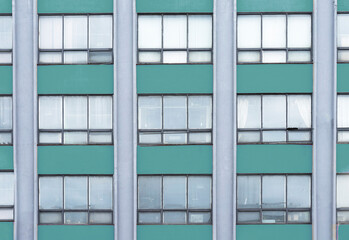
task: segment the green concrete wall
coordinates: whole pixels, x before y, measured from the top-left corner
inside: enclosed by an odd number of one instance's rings
[[[38,66],[38,94],[113,94],[113,65],[51,65],[49,66]]]
[[[212,145],[187,145],[185,146],[159,146],[145,147],[137,146],[137,173],[140,174],[212,174]]]
[[[312,12],[313,10],[313,1],[311,0],[266,0],[268,1],[262,0],[237,0],[237,11],[240,12]],[[347,0],[343,0],[341,1],[345,1]]]
[[[337,11],[349,11],[349,1],[347,0],[337,0]]]
[[[13,146],[0,146],[0,170],[12,170],[14,169],[13,164]]]
[[[213,10],[213,0],[137,0],[136,3],[136,10],[138,13],[155,12],[159,13],[172,12],[182,12],[180,13],[187,12],[212,12]]]
[[[38,173],[41,174],[113,174],[114,170],[114,151],[113,146],[38,146]]]
[[[212,225],[138,225],[137,228],[137,240],[212,240]]]
[[[307,93],[311,93],[313,90],[313,64],[258,64],[252,65],[237,65],[237,89],[238,93]]]
[[[12,13],[12,1],[10,0],[0,0],[0,13]]]
[[[349,225],[339,225],[337,229],[337,240],[348,240],[349,238]]]
[[[349,92],[349,64],[337,64],[337,91],[340,92]]]
[[[237,150],[237,172],[240,173],[312,173],[312,145],[238,145]]]
[[[60,1],[54,0],[38,0],[38,13],[95,13],[113,13],[113,0],[58,0]]]
[[[83,225],[76,226],[70,225],[38,225],[38,240],[100,240],[98,239],[105,240],[114,240],[114,226],[110,225],[109,226]]]
[[[336,164],[337,172],[340,173],[349,173],[349,144],[337,144],[337,149],[336,156],[337,154]]]
[[[213,65],[137,65],[137,93],[142,93],[213,93]]]
[[[14,226],[13,222],[0,222],[0,240],[13,240],[14,238],[13,236]]]
[[[0,94],[12,94],[13,85],[12,83],[13,75],[12,66],[0,66]],[[0,1],[0,7],[1,5],[1,0]]]
[[[237,225],[236,229],[237,233],[237,240],[296,240],[312,240],[312,224],[307,225],[303,225],[297,224],[294,225],[290,224],[284,225]]]

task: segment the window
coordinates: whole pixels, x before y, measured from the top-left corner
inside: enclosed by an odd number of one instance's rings
[[[90,64],[113,63],[113,58],[112,47],[113,19],[112,15],[101,15],[97,14],[79,15],[71,15],[66,14],[62,15],[43,15],[39,16],[39,64]]]
[[[312,56],[311,52],[312,42],[311,14],[269,14],[261,13],[263,14],[239,14],[238,17],[237,35],[238,57],[238,63],[284,63],[307,62],[312,62]]]
[[[212,15],[205,14],[159,14],[157,15],[138,15],[138,63],[153,63],[157,64],[162,63],[166,64],[177,63],[212,63]]]
[[[337,42],[338,54],[337,52],[338,58],[338,62],[349,62],[349,17],[349,13],[338,13],[337,18]]]
[[[0,221],[13,221],[14,217],[14,210],[13,212],[14,206],[14,176],[13,172],[0,172]]]
[[[240,224],[259,224],[257,223],[268,224],[305,223],[311,223],[311,175],[239,175],[237,178],[237,222]]]
[[[184,176],[173,175],[159,176],[142,175],[138,177],[138,224],[211,224],[211,213],[212,195],[211,176],[197,175],[182,175]]]
[[[337,141],[340,143],[349,143],[349,95],[347,94],[338,94],[337,97]]]
[[[12,144],[12,97],[10,96],[0,96],[0,145],[8,145]]]
[[[98,96],[94,95],[88,96],[49,96],[39,96],[39,144],[112,144],[112,96]]]
[[[349,183],[349,175],[347,174],[339,174],[341,175],[337,175],[337,222],[343,224],[348,224],[349,222],[349,193],[348,189]]]
[[[154,95],[152,96],[139,96],[138,101],[138,127],[139,131],[138,138],[139,144],[209,144],[213,141],[211,140],[212,124],[212,96],[208,95]]]
[[[0,15],[0,64],[12,64],[12,16],[10,15]]]
[[[113,224],[113,182],[112,176],[39,176],[39,224]]]
[[[311,142],[311,95],[299,94],[282,94],[278,95],[265,94],[261,95],[238,95],[238,143],[307,143]]]

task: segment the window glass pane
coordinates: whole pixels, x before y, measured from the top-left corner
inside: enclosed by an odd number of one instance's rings
[[[169,212],[164,212],[163,214],[163,218],[164,224],[185,224],[186,222],[186,212],[175,211],[171,211]]]
[[[102,51],[104,52],[90,52],[88,58],[89,63],[112,63],[113,59],[113,57],[112,52]]]
[[[142,144],[161,144],[161,134],[155,133],[140,133],[139,136],[139,143]]]
[[[338,95],[337,98],[338,109],[337,114],[337,124],[339,128],[349,127],[349,95]]]
[[[262,18],[262,43],[263,48],[282,48],[286,47],[286,15],[263,15]]]
[[[264,95],[263,97],[262,95],[263,103],[263,128],[286,128],[286,96],[280,95]]]
[[[88,56],[86,51],[68,51],[64,52],[64,63],[67,64],[87,64],[87,62]]]
[[[139,121],[138,125],[139,129],[161,129],[162,127],[162,100],[161,96],[145,96],[143,97],[139,97],[138,100],[138,121]]]
[[[10,52],[0,52],[0,64],[11,64],[12,62],[12,53]]]
[[[337,211],[337,222],[342,223],[340,222],[344,222],[348,223],[349,221],[349,211]]]
[[[348,189],[349,183],[349,175],[338,175],[337,178],[337,208],[340,208],[349,207],[349,193]]]
[[[203,129],[212,128],[212,97],[210,96],[189,96],[188,98],[189,104],[188,102],[189,107],[188,111],[189,117],[188,122],[189,120],[189,128],[192,129]]]
[[[309,131],[288,131],[288,141],[311,141],[311,132]]]
[[[112,224],[113,222],[113,217],[111,212],[92,212],[91,214],[90,212],[89,218],[90,224]]]
[[[39,218],[40,224],[61,224],[63,219],[62,218],[62,213],[58,212],[42,212],[39,214]]]
[[[284,176],[262,176],[262,190],[263,188],[262,197],[262,204],[263,208],[285,208],[286,206],[286,177]]]
[[[67,224],[87,224],[88,222],[88,216],[87,212],[65,212],[64,215],[64,223]]]
[[[263,142],[286,142],[286,131],[263,131]]]
[[[263,51],[263,63],[286,63],[286,51]]]
[[[187,144],[187,133],[167,133],[163,134],[163,143],[166,144]]]
[[[104,143],[106,144],[111,143],[113,142],[112,137],[112,132],[90,132],[89,137],[89,143],[93,143],[100,144]]]
[[[62,127],[62,97],[56,96],[58,97],[50,96],[40,96],[39,99],[39,128],[42,129],[61,129]]]
[[[211,133],[208,133],[205,132],[201,133],[189,133],[189,143],[198,144],[204,144],[211,143]]]
[[[186,129],[187,127],[187,97],[185,96],[165,96],[163,97],[164,119],[164,129]]]
[[[237,101],[238,99],[238,128],[260,128],[261,126],[261,96],[255,96],[239,95]]]
[[[140,214],[139,212],[138,221],[139,223],[144,224],[160,223],[161,217],[160,213],[148,212],[141,212]]]
[[[100,177],[90,177],[89,180],[89,208],[92,209],[112,209],[112,198],[113,200],[112,193],[112,177],[104,177],[98,176]]]
[[[113,19],[111,15],[93,15],[89,16],[89,47],[92,48],[112,48],[112,33]]]
[[[189,177],[188,178],[188,208],[191,209],[211,209],[211,177],[207,176],[191,176]]]
[[[87,177],[65,177],[64,180],[64,203],[65,209],[87,209]]]
[[[39,55],[39,63],[42,64],[61,64],[62,62],[62,53],[60,52],[40,52]]]
[[[187,46],[187,16],[185,15],[167,15],[163,16],[163,40],[164,48],[186,48]]]
[[[39,180],[39,209],[62,209],[63,207],[63,178],[61,177],[40,177]]]
[[[65,16],[64,19],[64,48],[66,49],[87,48],[87,16]]]
[[[291,223],[310,223],[311,221],[310,212],[288,212],[288,222]]]
[[[64,128],[67,129],[86,129],[87,127],[87,97],[83,96],[65,96],[64,99]]]
[[[210,15],[189,15],[188,18],[189,24],[188,22],[189,30],[189,48],[212,48],[212,16]]]
[[[142,63],[159,63],[161,60],[161,56],[160,52],[139,52],[139,62]]]
[[[340,142],[349,142],[349,131],[338,131],[337,141]]]
[[[11,49],[12,47],[12,16],[1,16],[0,19],[0,49]]]
[[[138,47],[141,48],[160,48],[162,47],[161,43],[162,39],[162,30],[161,32],[162,26],[162,21],[161,16],[149,15],[140,15],[142,16],[138,16]]]
[[[261,16],[257,15],[239,15],[237,19],[238,20],[237,33],[238,48],[260,48],[261,46]]]
[[[194,223],[201,224],[199,223],[204,224],[211,223],[211,213],[209,212],[189,212],[189,223]]]
[[[238,212],[237,219],[238,223],[256,223],[260,222],[260,213],[258,212]]]
[[[259,176],[238,176],[237,179],[237,207],[240,208],[260,208],[261,204],[261,177]]]
[[[208,63],[212,61],[211,51],[190,51],[189,54],[189,62],[194,63]]]
[[[63,33],[62,26],[62,16],[40,16],[39,19],[39,48],[42,49],[62,49],[62,31]]]
[[[163,54],[163,63],[186,63],[187,61],[187,52],[185,51],[164,51]]]
[[[110,96],[90,96],[89,99],[89,128],[92,129],[112,129],[112,97]]]
[[[161,177],[159,176],[141,176],[139,177],[138,178],[138,208],[141,209],[160,209],[162,200],[161,195],[162,191],[161,190]]]
[[[14,217],[13,216],[13,209],[0,208],[0,220],[3,221],[12,221]]]
[[[64,144],[86,144],[88,143],[87,138],[87,132],[65,132],[64,135]]]
[[[347,50],[338,50],[338,61],[341,62],[349,61],[349,51]]]
[[[288,47],[293,48],[310,48],[311,46],[311,36],[312,32],[311,27],[311,15],[307,14],[308,15],[302,15],[297,14],[293,15],[288,15],[288,22],[287,20],[288,28]]]
[[[12,133],[0,133],[0,144],[11,144],[12,142]]]
[[[288,95],[288,127],[293,128],[311,128],[311,96],[309,95]]]
[[[349,47],[349,27],[348,29],[349,21],[349,14],[338,14],[337,17],[337,47]]]
[[[262,214],[262,223],[285,223],[286,221],[286,212],[280,211],[263,211]]]
[[[1,172],[0,175],[0,205],[14,205],[14,176],[13,172]]]
[[[258,142],[262,141],[261,140],[260,132],[258,131],[249,131],[247,132],[238,132],[238,142],[241,143]]]
[[[310,208],[311,204],[311,177],[309,176],[288,176],[287,179],[287,207],[290,208]]]
[[[185,209],[186,207],[186,194],[187,190],[186,188],[187,182],[186,184],[187,179],[186,177],[178,176],[167,176],[163,177],[163,208],[166,209]]]
[[[288,51],[288,61],[291,62],[310,62],[311,60],[311,52],[309,51]]]
[[[55,132],[51,133],[47,132],[43,132],[39,133],[39,142],[42,144],[49,144],[62,143],[62,134],[60,132],[56,133]]]
[[[0,97],[0,129],[12,129],[12,97]]]
[[[241,63],[259,63],[261,60],[260,51],[239,51],[238,54],[238,62]]]

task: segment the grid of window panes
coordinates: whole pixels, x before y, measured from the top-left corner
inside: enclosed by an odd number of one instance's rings
[[[109,64],[113,62],[112,44],[113,34],[113,17],[109,14],[96,14],[78,15],[61,14],[59,15],[39,15],[39,64]]]
[[[98,224],[113,224],[113,180],[112,176],[100,176],[39,176],[39,223],[42,224]]]
[[[152,95],[148,96],[138,96],[138,140],[139,144],[151,144],[155,145],[160,144],[211,144],[212,140],[212,95]]]
[[[199,175],[189,175],[184,176],[170,175],[161,176],[151,175],[140,175],[138,178],[138,224],[211,224],[212,194],[211,176]]]
[[[349,143],[349,95],[347,94],[338,94],[337,97],[337,141],[340,143]]]
[[[311,122],[312,118],[311,113],[311,94],[262,94],[260,95],[238,95],[238,143],[309,143],[312,141],[311,132]]]
[[[0,17],[0,64],[12,64],[12,17],[11,15],[7,15],[1,14]]]
[[[77,96],[71,95],[59,96],[50,95],[46,96],[39,96],[39,144],[112,144],[113,140],[112,125],[112,96],[106,95],[101,95]]]
[[[162,64],[185,63],[212,63],[212,14],[163,14],[151,15],[149,14],[145,15],[143,14],[138,16],[138,63]]]
[[[311,14],[299,13],[257,13],[240,13],[238,16],[237,36],[238,58],[238,63],[287,63],[308,62],[312,62],[312,25],[311,27],[312,18]]]
[[[7,221],[13,221],[14,217],[14,176],[13,172],[0,172],[0,221],[4,222]]]
[[[337,176],[337,222],[341,224],[348,224],[349,222],[349,192],[348,188],[349,184],[349,175],[347,174],[340,174],[338,175]]]
[[[0,96],[0,145],[8,145],[12,144],[12,97],[10,96],[6,96],[2,95],[4,96]]]
[[[311,223],[311,175],[237,175],[237,222],[240,224],[292,224]]]
[[[337,54],[338,58],[338,62],[349,62],[349,13],[338,13],[337,18],[337,46],[338,52]]]

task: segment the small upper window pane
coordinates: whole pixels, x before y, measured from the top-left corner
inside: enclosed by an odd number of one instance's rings
[[[161,16],[147,15],[142,15],[138,17],[138,47],[141,48],[161,48],[162,46],[162,21]]]
[[[67,49],[83,49],[87,48],[87,16],[65,16],[64,19],[64,48]]]

